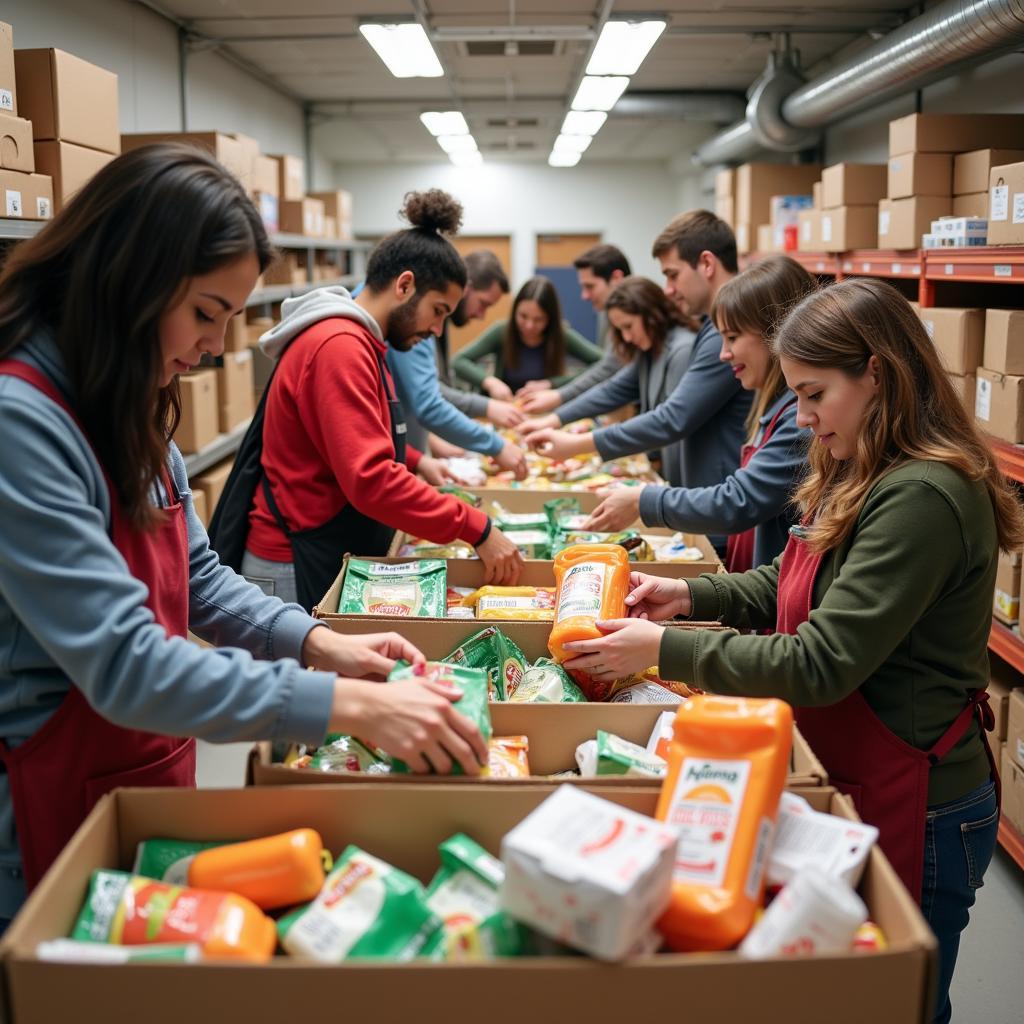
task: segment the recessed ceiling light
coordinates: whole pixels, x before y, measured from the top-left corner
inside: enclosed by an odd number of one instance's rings
[[[548,164],[553,167],[572,167],[579,163],[581,156],[579,152],[552,151],[548,159]]]
[[[455,135],[453,136],[438,136],[437,141],[443,150],[449,154],[476,151],[478,147],[476,142],[472,135]]]
[[[470,130],[463,114],[459,111],[433,111],[421,113],[420,120],[433,136],[452,136],[469,134]]]
[[[594,135],[601,129],[607,118],[607,113],[600,111],[569,111],[566,116],[561,127],[561,133],[575,135]]]
[[[622,76],[585,76],[572,103],[572,109],[578,111],[608,111],[613,107],[628,85],[630,78]]]
[[[634,75],[666,26],[665,20],[648,20],[644,21],[607,21],[603,28],[586,70],[587,75]]]
[[[398,78],[425,77],[442,77],[444,72],[426,32],[417,22],[397,24],[363,24],[358,28],[393,75]]]
[[[553,151],[558,152],[565,152],[582,154],[589,146],[592,141],[591,136],[561,134],[556,139],[553,146]]]

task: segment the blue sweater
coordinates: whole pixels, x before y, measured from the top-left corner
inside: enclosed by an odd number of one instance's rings
[[[119,725],[172,735],[194,736],[217,742],[281,738],[316,743],[326,735],[333,693],[333,673],[304,671],[299,661],[302,644],[315,622],[300,608],[269,596],[220,564],[195,513],[183,459],[172,443],[168,465],[185,509],[189,543],[189,625],[193,632],[219,649],[203,649],[185,639],[168,636],[144,604],[148,589],[130,574],[110,538],[109,492],[97,460],[71,417],[32,386],[16,378],[0,377],[0,590],[0,736],[13,748],[32,736],[59,706],[73,680],[95,711]],[[6,773],[0,774],[0,917],[11,917],[25,897]],[[67,382],[55,342],[39,334],[14,355],[48,375],[66,395]]]

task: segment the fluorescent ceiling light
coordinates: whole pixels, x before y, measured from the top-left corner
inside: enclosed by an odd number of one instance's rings
[[[553,146],[553,151],[561,153],[573,153],[582,154],[589,146],[592,141],[592,137],[583,135],[574,135],[560,134],[556,139]]]
[[[414,23],[397,24],[360,24],[360,31],[393,75],[398,78],[427,77],[443,77],[443,70],[430,41],[421,25]]]
[[[469,152],[459,152],[450,154],[449,158],[454,165],[461,167],[473,167],[483,165],[483,156],[478,150]]]
[[[450,154],[476,151],[478,147],[476,142],[472,135],[455,135],[451,136],[446,135],[437,137],[437,142],[445,152]]]
[[[564,119],[561,129],[562,134],[577,135],[594,135],[601,129],[607,118],[607,114],[602,111],[570,111]]]
[[[466,135],[470,133],[469,127],[461,111],[432,111],[420,114],[420,120],[431,134],[435,136],[445,136]]]
[[[612,77],[603,77],[585,76],[572,103],[573,111],[608,111],[613,107],[628,85],[630,78],[624,76]]]
[[[548,159],[548,164],[553,167],[574,167],[579,161],[582,155],[578,152],[566,152],[552,151]]]
[[[663,19],[643,21],[608,21],[603,28],[586,69],[586,75],[631,75],[635,73],[667,25]]]

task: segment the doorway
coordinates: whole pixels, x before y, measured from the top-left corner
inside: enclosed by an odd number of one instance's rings
[[[546,234],[536,236],[536,274],[549,278],[555,286],[561,304],[563,319],[588,340],[596,341],[597,331],[597,314],[591,305],[581,295],[573,262],[581,253],[602,241],[600,234]]]

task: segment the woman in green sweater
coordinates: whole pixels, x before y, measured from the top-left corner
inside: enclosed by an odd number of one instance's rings
[[[500,401],[509,401],[529,384],[547,389],[556,389],[569,382],[576,374],[566,372],[566,354],[570,355],[588,365],[601,361],[602,352],[563,322],[557,293],[550,279],[538,276],[527,281],[515,296],[510,320],[496,322],[458,355],[453,364],[454,371],[458,377]],[[480,363],[493,355],[495,364],[493,373],[489,374]]]
[[[983,727],[987,713],[988,640],[998,549],[1019,549],[1024,538],[1021,510],[984,440],[963,409],[917,316],[896,289],[875,279],[845,281],[803,300],[786,319],[773,342],[789,387],[798,395],[798,424],[815,432],[808,476],[795,495],[803,516],[782,556],[759,570],[679,581],[633,573],[628,619],[601,624],[605,638],[571,645],[579,656],[567,664],[603,679],[618,678],[657,662],[664,676],[721,694],[784,698],[796,708],[796,720],[837,787],[851,795],[864,819],[880,828],[881,845],[916,899],[939,940],[941,965],[935,1021],[950,1020],[948,990],[962,931],[994,849],[998,820],[997,776]],[[774,629],[773,635],[728,631],[668,630],[654,622],[678,616],[720,622],[742,631]]]

